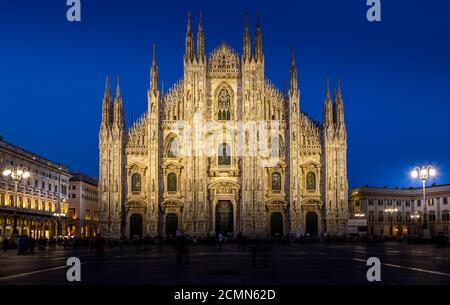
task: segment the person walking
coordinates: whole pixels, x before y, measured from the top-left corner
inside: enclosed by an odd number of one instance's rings
[[[7,251],[9,246],[8,239],[7,240],[6,236],[4,236],[2,244],[3,244],[3,249],[5,253]]]
[[[103,237],[99,236],[101,235],[99,234],[96,240],[95,249],[96,247],[96,252],[97,262],[102,258],[104,254],[104,250],[105,242],[103,238]]]
[[[243,243],[243,239],[242,232],[239,232],[237,236],[238,247],[238,251],[241,251],[242,249]]]
[[[222,250],[223,238],[222,232],[219,232],[218,237],[217,235],[217,239],[218,249],[221,250]]]

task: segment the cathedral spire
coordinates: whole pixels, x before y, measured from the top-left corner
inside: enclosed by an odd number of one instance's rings
[[[120,79],[118,75],[117,77],[117,82],[116,93],[115,100],[117,101],[119,98],[121,101],[120,85]]]
[[[197,38],[197,60],[200,62],[204,61],[205,57],[205,41],[203,29],[202,18],[202,12],[200,12],[198,29]]]
[[[194,53],[194,49],[193,34],[191,28],[190,16],[190,12],[188,12],[188,16],[187,27],[185,42],[185,59],[186,61],[190,61],[193,59]]]
[[[156,92],[158,89],[158,70],[156,62],[156,47],[154,43],[153,46],[153,51],[152,64],[150,74],[150,90]]]
[[[103,100],[102,105],[102,122],[105,126],[110,127],[112,122],[112,95],[111,88],[108,77],[107,75],[105,78],[105,84]]]
[[[342,128],[345,126],[344,123],[344,118],[343,101],[341,93],[340,82],[340,80],[338,80],[337,85],[337,90],[334,97],[334,112],[335,122],[336,128]]]
[[[262,46],[262,36],[260,24],[260,21],[259,12],[257,16],[256,29],[255,35],[254,50],[253,55],[255,60],[257,61],[261,61],[263,59]]]
[[[117,78],[117,85],[115,98],[114,105],[113,126],[116,128],[120,129],[124,129],[124,120],[123,105],[122,96],[121,98],[120,84],[119,75]]]
[[[329,129],[327,128],[333,127],[333,109],[329,86],[329,80],[327,77],[326,88],[326,95],[323,108],[323,123],[325,128],[323,129]]]
[[[290,74],[290,93],[292,94],[298,90],[297,67],[296,69],[295,58],[294,49],[292,49],[291,61]]]
[[[251,56],[251,48],[250,35],[248,27],[248,13],[246,13],[245,16],[245,22],[243,36],[243,61],[245,61],[250,60]]]

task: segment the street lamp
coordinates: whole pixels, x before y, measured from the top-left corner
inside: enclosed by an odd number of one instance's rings
[[[384,210],[387,214],[388,213],[390,220],[390,229],[391,235],[393,238],[393,214],[399,210],[396,208],[389,208]]]
[[[365,217],[365,214],[363,213],[357,213],[353,215],[357,218],[361,218]]]
[[[432,177],[436,175],[436,170],[431,166],[422,166],[422,168],[416,167],[412,170],[411,175],[414,178],[418,178],[422,181],[423,199],[423,209],[424,213],[423,228],[425,230],[427,229],[427,225],[426,204],[427,206],[426,199],[426,182],[429,177]]]
[[[64,213],[53,213],[53,216],[58,217],[58,233],[57,231],[58,236],[62,235],[61,221],[61,217],[65,217],[67,215]]]
[[[2,173],[4,177],[10,177],[12,181],[13,181],[15,185],[14,206],[13,205],[14,210],[13,235],[17,235],[17,214],[18,184],[24,179],[26,179],[30,177],[30,172],[20,166],[10,166],[6,168],[5,168]]]
[[[420,218],[420,214],[416,212],[409,217],[411,218],[414,224],[414,222],[416,223],[414,227],[415,227],[415,234],[417,234],[417,222],[418,222]]]

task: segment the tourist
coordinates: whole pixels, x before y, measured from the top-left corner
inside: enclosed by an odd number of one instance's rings
[[[219,232],[219,233],[217,237],[217,241],[218,249],[221,250],[222,250],[223,238],[222,232]]]

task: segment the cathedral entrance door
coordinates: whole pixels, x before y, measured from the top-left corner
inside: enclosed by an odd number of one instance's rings
[[[281,237],[283,236],[283,217],[281,213],[279,212],[273,212],[271,215],[271,234],[272,236]]]
[[[177,214],[173,213],[169,213],[166,217],[166,235],[168,236],[170,235],[174,237],[176,234],[177,229],[178,231],[178,218]]]
[[[316,213],[314,212],[308,212],[306,215],[306,233],[308,233],[312,236],[317,236],[318,232],[318,218]]]
[[[130,218],[130,239],[140,237],[142,236],[142,216],[139,214],[132,214]]]
[[[231,202],[229,201],[219,201],[216,206],[216,217],[215,221],[216,223],[216,234],[220,233],[221,231],[223,235],[227,235],[228,232],[232,233],[234,232],[233,227],[233,223],[234,219],[233,214],[233,207]]]

